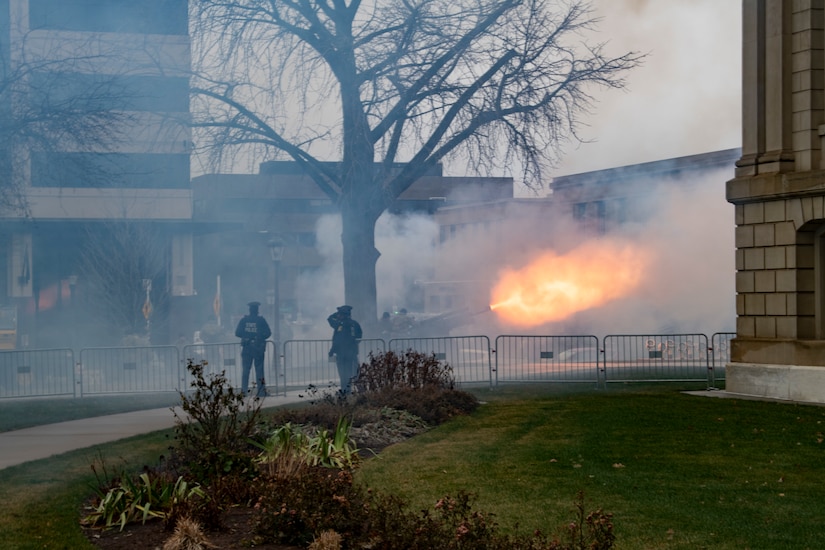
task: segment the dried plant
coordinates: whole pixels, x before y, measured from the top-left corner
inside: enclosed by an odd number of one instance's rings
[[[217,547],[209,542],[200,524],[189,518],[183,517],[178,520],[173,535],[163,544],[163,550],[206,550]]]
[[[328,530],[323,532],[309,545],[308,550],[341,550],[342,539],[341,535],[336,532],[331,530]]]

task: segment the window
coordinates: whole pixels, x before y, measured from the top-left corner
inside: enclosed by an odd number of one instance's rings
[[[30,25],[32,29],[45,29],[79,31],[151,34],[188,35],[188,0],[30,0],[29,5]]]
[[[313,247],[317,244],[316,239],[316,234],[312,232],[300,232],[295,234],[296,240],[296,244],[300,246],[309,247]]]
[[[32,156],[32,187],[81,187],[104,188],[189,188],[190,158],[185,154],[81,153],[64,153],[34,152]]]
[[[605,234],[607,226],[606,221],[606,205],[604,201],[597,201],[595,204],[595,227],[596,231],[600,234]]]
[[[116,110],[150,112],[189,112],[189,84],[187,78],[70,73],[66,71],[53,73],[35,73],[30,82],[32,101],[39,105],[53,106],[55,110],[69,109],[87,111]]]

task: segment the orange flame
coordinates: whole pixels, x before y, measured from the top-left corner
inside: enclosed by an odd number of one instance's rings
[[[630,293],[640,285],[647,267],[649,256],[636,246],[606,241],[592,241],[561,256],[551,251],[544,253],[526,266],[518,270],[510,269],[504,271],[493,290],[491,307],[501,319],[511,324],[525,327],[563,320],[580,311],[600,306]]]

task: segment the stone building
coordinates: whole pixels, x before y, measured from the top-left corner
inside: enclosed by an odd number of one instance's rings
[[[776,0],[744,0],[743,5],[743,107],[742,157],[736,163],[735,177],[727,183],[727,199],[736,206],[736,273],[737,335],[732,344],[730,364],[727,373],[727,391],[801,401],[825,402],[825,207],[825,5],[825,0],[794,1]]]

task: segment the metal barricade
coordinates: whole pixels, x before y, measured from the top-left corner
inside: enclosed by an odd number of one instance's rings
[[[240,391],[242,387],[243,366],[242,361],[242,347],[239,341],[228,343],[203,343],[187,345],[183,349],[183,359],[186,364],[191,360],[195,363],[205,361],[206,365],[203,372],[205,376],[223,373],[232,388]],[[264,358],[264,379],[269,391],[277,394],[280,374],[278,367],[280,362],[275,343],[267,340]],[[254,393],[256,378],[253,365],[250,370],[248,389]],[[191,376],[187,370],[185,375],[187,388],[192,383]]]
[[[223,373],[230,385],[234,388],[240,388],[242,371],[241,347],[239,341],[229,343],[198,343],[184,346],[182,359],[187,366],[190,361],[194,363],[206,363],[203,370],[204,376],[216,375]],[[192,378],[187,368],[185,375],[187,389],[191,386]],[[254,382],[255,375],[251,375],[251,382]]]
[[[610,335],[605,337],[600,348],[596,336],[554,336],[504,335],[496,337],[494,351],[487,336],[394,339],[388,343],[380,339],[364,339],[359,344],[359,362],[367,361],[370,353],[414,351],[433,355],[451,366],[458,384],[494,384],[514,382],[593,382],[606,384],[614,382],[706,382],[710,389],[725,378],[725,367],[730,359],[730,341],[737,335],[733,332],[713,333],[711,346],[704,334]],[[185,391],[191,379],[185,366],[188,360],[207,361],[206,373],[225,372],[230,385],[239,389],[242,382],[241,348],[239,342],[187,345],[180,349],[173,346],[114,348],[89,348],[81,350],[78,363],[71,349],[0,351],[0,398],[52,396],[81,396],[89,394]],[[265,357],[265,378],[270,392],[285,393],[289,389],[306,389],[309,385],[339,388],[340,382],[334,359],[329,358],[330,340],[290,340],[280,350],[274,342],[268,342]]]
[[[0,398],[13,397],[67,396],[75,396],[76,378],[73,351],[69,349],[49,349],[47,350],[26,350],[4,351],[0,352]]]
[[[284,343],[283,354],[283,374],[281,383],[285,394],[288,389],[305,389],[310,386],[325,388],[340,388],[340,380],[335,359],[329,355],[332,344],[331,340],[289,340]],[[360,364],[368,360],[370,354],[376,354],[386,352],[386,342],[382,339],[361,339],[359,343],[358,359]]]
[[[528,382],[591,383],[598,385],[599,381],[600,363],[599,342],[597,337],[590,335],[568,336],[533,336],[503,335],[496,338],[495,353],[495,383]]]
[[[484,383],[493,386],[490,339],[486,336],[461,336],[458,337],[392,339],[389,343],[389,350],[400,353],[410,350],[429,355],[433,354],[452,368],[457,384],[462,385]]]
[[[339,378],[334,358],[329,356],[331,340],[289,340],[284,343],[284,364],[282,386],[285,392],[289,389],[305,389],[309,386],[324,387],[339,386]]]
[[[604,360],[603,365],[603,380],[605,384],[615,382],[709,382],[709,351],[707,335],[702,334],[666,334],[662,335],[607,335],[603,341]]]
[[[106,348],[88,348],[80,350],[80,395],[91,394],[160,392],[183,390],[185,385],[178,349],[174,346],[155,346],[151,347]]]
[[[726,366],[730,361],[730,341],[737,336],[735,332],[718,332],[713,334],[711,338],[710,385],[711,388],[716,388],[716,382],[725,380]]]
[[[370,354],[375,355],[386,352],[387,346],[386,342],[382,339],[364,339],[359,342],[359,362],[362,363],[368,361]]]

